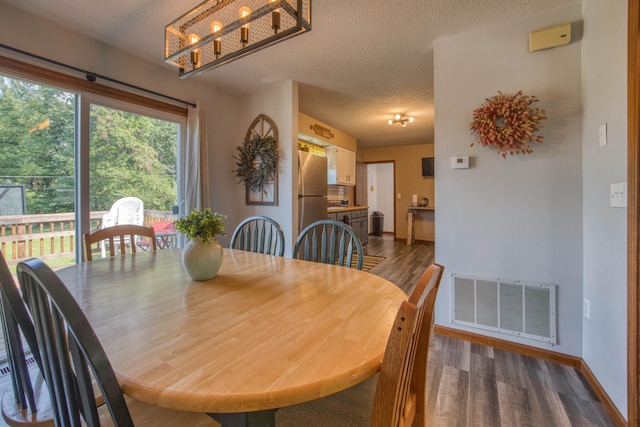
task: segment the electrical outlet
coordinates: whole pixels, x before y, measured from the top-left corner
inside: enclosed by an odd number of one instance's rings
[[[627,184],[625,181],[624,183],[610,184],[610,207],[627,207]]]
[[[588,298],[584,298],[583,303],[583,316],[588,319],[590,319],[590,301]]]

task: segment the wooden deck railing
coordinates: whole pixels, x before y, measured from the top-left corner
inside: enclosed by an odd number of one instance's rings
[[[31,257],[37,257],[43,259],[48,259],[64,257],[73,257],[75,253],[75,213],[70,213],[0,216],[0,249],[8,264],[12,265]],[[178,216],[165,211],[145,210],[145,225],[150,226],[157,221],[171,221]],[[106,211],[96,211],[90,213],[91,223],[91,229],[100,228],[102,219]]]
[[[56,269],[74,263],[75,251],[75,213],[69,213],[29,215],[0,216],[0,249],[8,264],[14,265],[23,260],[32,257],[47,259],[69,257],[68,261],[52,268]],[[163,221],[172,221],[178,216],[166,211],[145,210],[144,225],[151,226],[154,222]],[[101,226],[102,217],[107,211],[97,211],[90,214],[92,230]],[[2,330],[0,327],[0,367],[6,362],[6,353]]]

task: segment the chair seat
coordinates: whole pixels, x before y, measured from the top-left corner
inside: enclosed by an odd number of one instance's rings
[[[218,427],[221,425],[212,418],[203,413],[179,411],[160,407],[133,399],[125,395],[125,400],[133,420],[135,426],[146,426],[153,427],[157,426],[172,427]],[[99,408],[100,422],[101,427],[110,427],[114,425],[112,420],[108,414],[107,406],[104,405]]]
[[[16,402],[14,394],[10,391],[5,391],[2,396],[1,406],[3,419],[10,426],[49,426],[53,427],[55,425],[49,395],[46,384],[41,375],[38,374],[33,381],[33,389],[36,402],[37,412],[33,413],[30,408],[26,410],[21,410]]]

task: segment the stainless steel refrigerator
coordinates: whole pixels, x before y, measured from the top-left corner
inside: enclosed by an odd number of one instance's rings
[[[307,152],[298,151],[298,209],[299,231],[300,231],[313,222],[318,220],[327,218],[327,160],[325,157],[317,156]]]

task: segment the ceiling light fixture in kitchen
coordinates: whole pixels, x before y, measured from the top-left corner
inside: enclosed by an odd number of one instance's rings
[[[399,123],[402,127],[406,127],[407,122],[411,123],[415,120],[414,119],[413,117],[407,117],[403,115],[399,114],[394,115],[394,119],[389,119],[387,124],[391,125],[395,123]]]
[[[165,62],[179,67],[179,77],[184,78],[222,65],[271,45],[311,30],[311,0],[207,0],[165,27]]]

